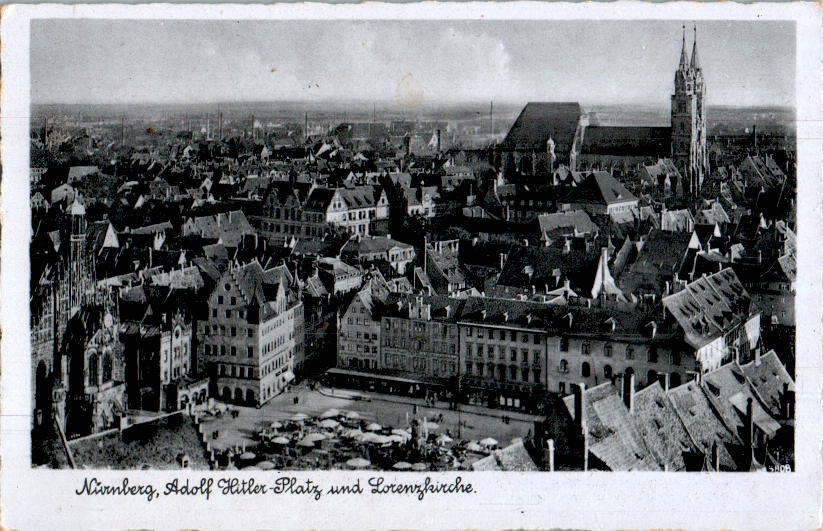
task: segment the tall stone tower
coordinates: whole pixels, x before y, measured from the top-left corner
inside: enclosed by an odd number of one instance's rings
[[[704,179],[709,171],[705,113],[705,85],[698,55],[696,29],[691,60],[689,60],[686,48],[684,25],[680,62],[675,75],[675,90],[671,98],[672,158],[676,166],[683,176],[683,192],[696,197]]]
[[[68,277],[70,293],[69,298],[69,306],[72,314],[81,304],[88,288],[88,276],[86,250],[86,228],[85,207],[76,197],[70,209],[71,228],[70,239],[70,253],[68,265]]]

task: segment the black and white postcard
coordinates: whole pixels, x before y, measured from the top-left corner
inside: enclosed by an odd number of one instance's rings
[[[449,529],[552,528],[806,529],[819,527],[821,337],[820,10],[811,5],[479,4],[12,6],[3,13],[2,192],[2,526],[15,529]]]

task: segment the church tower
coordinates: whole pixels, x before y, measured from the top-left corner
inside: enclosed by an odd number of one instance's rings
[[[672,143],[671,150],[673,162],[683,176],[683,192],[687,191],[692,197],[696,197],[704,179],[709,171],[705,113],[705,88],[702,69],[699,61],[696,28],[695,29],[693,49],[690,61],[687,53],[684,25],[682,47],[679,65],[675,75],[675,89],[671,99],[671,133]]]

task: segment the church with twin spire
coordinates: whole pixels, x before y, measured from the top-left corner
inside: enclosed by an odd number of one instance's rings
[[[561,166],[578,171],[592,169],[611,170],[613,174],[631,174],[640,166],[654,164],[663,159],[670,159],[680,175],[676,188],[680,194],[696,197],[709,171],[706,120],[706,87],[698,53],[697,32],[695,27],[691,54],[687,52],[686,30],[684,25],[680,58],[674,77],[674,88],[671,94],[670,127],[599,125],[596,113],[586,112],[578,102],[528,102],[502,142],[496,146],[495,162],[503,176],[513,179],[549,176]]]
[[[674,93],[671,98],[671,158],[683,177],[689,183],[689,190],[696,192],[700,187],[709,169],[706,129],[705,108],[705,87],[703,71],[700,65],[697,42],[697,33],[695,27],[691,58],[687,55],[687,51],[684,26],[680,61],[675,76]]]

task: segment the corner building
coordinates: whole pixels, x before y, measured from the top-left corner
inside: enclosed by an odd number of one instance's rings
[[[283,265],[265,270],[255,261],[241,267],[235,267],[223,274],[208,299],[209,318],[200,325],[200,362],[211,377],[212,394],[227,402],[249,405],[261,405],[284,390],[288,383],[294,379],[295,352],[298,346],[297,335],[303,305],[292,288],[292,276]]]

